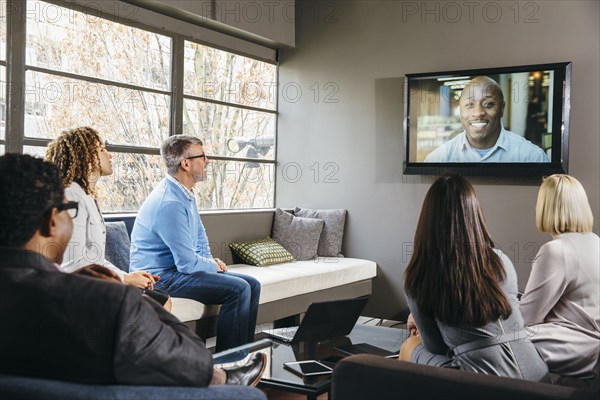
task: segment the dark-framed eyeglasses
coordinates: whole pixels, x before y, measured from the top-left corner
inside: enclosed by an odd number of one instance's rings
[[[189,160],[199,158],[206,159],[206,154],[203,154],[199,155],[188,157],[185,159]]]
[[[79,203],[75,201],[68,201],[68,202],[60,204],[55,206],[58,211],[58,212],[67,211],[70,217],[72,218],[76,218],[78,214],[78,205]]]

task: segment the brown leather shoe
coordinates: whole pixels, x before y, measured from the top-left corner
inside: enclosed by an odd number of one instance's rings
[[[243,366],[229,369],[225,369],[226,375],[227,376],[225,384],[245,385],[254,387],[259,383],[260,379],[266,368],[267,359],[266,354],[259,352],[254,354],[250,361]]]

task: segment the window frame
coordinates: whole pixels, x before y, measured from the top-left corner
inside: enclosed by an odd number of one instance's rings
[[[211,155],[210,160],[221,161],[248,162],[270,165],[276,170],[277,165],[278,109],[277,95],[274,110],[266,109],[184,94],[184,51],[185,41],[201,44],[239,56],[247,57],[276,66],[275,76],[277,89],[279,80],[279,64],[275,62],[236,51],[210,43],[203,42],[195,38],[141,23],[115,14],[113,19],[95,15],[99,11],[85,5],[69,3],[62,0],[39,0],[50,4],[90,15],[113,22],[165,36],[171,39],[171,73],[170,90],[167,91],[66,72],[26,64],[26,52],[27,38],[26,34],[27,0],[6,0],[0,14],[5,16],[6,28],[6,60],[0,60],[0,66],[5,66],[6,78],[6,112],[5,137],[0,139],[0,146],[4,146],[5,152],[22,153],[25,146],[46,147],[52,139],[26,137],[25,132],[25,109],[26,73],[29,71],[75,79],[86,82],[161,94],[170,96],[169,129],[169,136],[181,133],[183,128],[184,99],[188,99],[274,114],[275,121],[273,134],[275,138],[273,159],[261,159],[242,157],[229,157],[222,155]],[[154,155],[160,155],[160,148],[115,144],[107,142],[107,150],[117,153]],[[272,204],[276,205],[276,178],[273,182]],[[211,209],[218,212],[238,211],[241,209]],[[123,214],[123,211],[109,211],[110,214]],[[249,208],[244,210],[259,210],[262,208]]]

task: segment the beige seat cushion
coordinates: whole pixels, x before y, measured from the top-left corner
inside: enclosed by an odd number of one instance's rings
[[[239,264],[229,266],[229,271],[252,276],[261,283],[261,291],[260,304],[268,303],[282,299],[348,284],[376,277],[376,262],[351,258],[336,258],[332,257],[306,261],[299,261],[274,265],[266,267],[258,267]],[[218,314],[218,306],[205,306],[201,303],[190,299],[172,298],[173,306],[172,313],[182,321],[190,321]]]

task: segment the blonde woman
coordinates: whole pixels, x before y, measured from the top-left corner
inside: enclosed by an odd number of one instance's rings
[[[168,311],[171,307],[171,302],[168,296],[162,293],[153,291],[155,279],[152,275],[144,271],[139,271],[128,273],[121,270],[105,259],[106,230],[104,221],[96,200],[96,185],[100,177],[113,174],[111,155],[106,149],[97,131],[89,127],[80,127],[63,132],[49,144],[45,158],[56,165],[59,169],[65,189],[65,195],[69,201],[77,201],[79,205],[78,214],[73,220],[74,227],[73,234],[64,255],[61,267],[65,272],[72,272],[90,264],[98,264],[106,267],[115,272],[124,283],[138,287],[143,290],[151,297],[163,304]]]
[[[536,208],[536,226],[539,231],[549,233],[553,239],[541,247],[532,265],[532,270],[520,306],[525,323],[532,334],[531,339],[549,367],[550,372],[565,376],[591,379],[593,369],[598,361],[600,342],[600,238],[592,232],[593,215],[584,189],[578,180],[568,175],[557,174],[544,179],[539,191]]]

